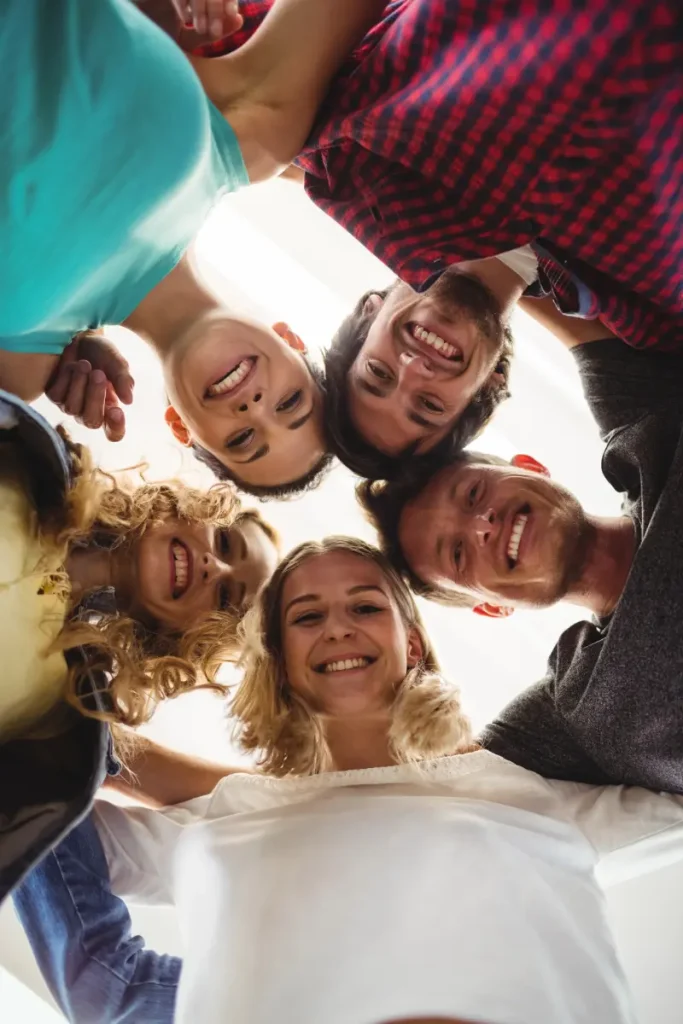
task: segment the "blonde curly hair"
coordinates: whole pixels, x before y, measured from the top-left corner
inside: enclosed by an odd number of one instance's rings
[[[284,670],[281,600],[285,582],[289,575],[306,560],[330,552],[347,552],[375,562],[384,574],[405,626],[416,630],[422,642],[423,657],[420,663],[409,671],[396,690],[390,732],[390,748],[397,762],[411,762],[471,750],[471,730],[469,720],[462,711],[458,690],[442,677],[437,659],[409,590],[381,552],[359,539],[336,536],[300,545],[282,560],[241,625],[243,652],[240,662],[245,672],[231,699],[231,710],[236,720],[235,736],[242,749],[257,754],[257,762],[265,773],[277,776],[312,775],[331,770],[332,761],[325,735],[324,716],[314,711],[303,697],[290,686]]]
[[[65,699],[83,714],[134,728],[148,720],[159,702],[195,688],[208,688],[223,693],[226,688],[215,679],[221,664],[236,660],[240,649],[238,635],[239,615],[229,612],[211,612],[182,632],[160,627],[152,629],[127,616],[98,611],[90,612],[76,610],[57,638],[56,648],[66,652],[75,647],[87,646],[87,666],[79,659],[71,666]],[[54,543],[66,554],[70,545],[97,540],[111,547],[134,546],[148,529],[171,518],[224,529],[249,519],[256,522],[277,546],[277,533],[253,510],[244,511],[232,485],[218,484],[203,492],[178,481],[137,484],[95,468],[88,450],[71,442],[65,431],[59,430],[69,447],[74,467],[74,477],[60,521],[49,525]],[[106,689],[111,710],[105,713],[91,710],[84,695],[90,669],[103,671],[112,678]]]

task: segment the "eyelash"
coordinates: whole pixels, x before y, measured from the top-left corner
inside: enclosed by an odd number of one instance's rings
[[[323,612],[312,610],[304,613],[292,620],[292,625],[311,625],[322,620]],[[357,605],[352,609],[356,614],[363,615],[373,615],[382,612],[384,609],[377,606],[365,603],[367,604]]]
[[[222,558],[226,558],[229,556],[231,547],[229,531],[225,529],[223,530],[219,530],[217,536],[217,552]]]
[[[420,401],[425,410],[434,414],[442,414],[444,410],[442,407],[437,406],[429,400],[421,397]]]
[[[380,380],[384,382],[388,382],[392,379],[391,375],[387,373],[379,367],[378,367],[371,363],[368,363],[368,368],[373,376]]]
[[[241,448],[245,447],[253,437],[254,431],[250,428],[249,428],[227,442],[226,447],[229,449]]]
[[[218,588],[218,610],[224,612],[232,609],[233,607],[232,601],[228,587],[224,584],[220,584]]]
[[[286,412],[293,411],[300,403],[304,392],[300,389],[297,390],[281,402],[280,402],[276,408],[276,412]]]

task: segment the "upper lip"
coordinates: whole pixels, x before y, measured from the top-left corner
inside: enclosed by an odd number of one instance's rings
[[[499,549],[502,562],[506,570],[511,572],[507,553],[514,522],[519,515],[529,515],[531,511],[530,506],[526,502],[511,508],[507,516],[504,526],[500,531],[500,542]],[[519,564],[519,556],[516,563]]]
[[[377,656],[362,652],[355,651],[345,653],[337,652],[321,660],[316,661],[313,665],[314,670],[318,672],[322,671],[326,665],[335,662],[360,658],[368,659],[372,663],[377,660]]]
[[[451,372],[455,369],[462,371],[466,364],[465,354],[461,342],[452,336],[450,330],[446,330],[441,323],[428,322],[424,320],[409,319],[404,326],[405,347],[439,367],[448,368]],[[459,352],[459,358],[448,358],[442,355],[437,349],[413,335],[412,328],[416,325],[437,335]]]
[[[251,380],[256,370],[258,360],[258,356],[243,356],[235,360],[233,364],[226,367],[225,371],[220,373],[207,382],[204,392],[204,398],[213,401],[219,400],[225,398],[232,398],[242,390]],[[216,395],[209,395],[208,392],[211,387],[238,367],[243,360],[249,360],[251,365],[249,370],[243,379],[231,390],[222,394]]]
[[[187,545],[183,541],[176,537],[171,539],[170,552],[172,575],[172,596],[176,599],[186,593],[192,583],[193,577],[193,558],[192,553]],[[185,586],[176,593],[176,585],[175,560],[173,550],[174,544],[177,544],[183,548],[186,554],[188,563],[187,580]]]

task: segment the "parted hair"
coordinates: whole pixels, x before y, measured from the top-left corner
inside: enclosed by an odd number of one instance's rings
[[[437,659],[409,590],[381,552],[359,539],[335,536],[322,541],[303,543],[284,558],[242,624],[244,674],[232,698],[231,709],[236,721],[235,733],[242,749],[255,754],[263,772],[277,776],[308,776],[331,770],[332,760],[325,736],[325,718],[289,685],[284,666],[281,604],[284,585],[289,575],[306,560],[330,552],[348,552],[373,561],[383,572],[404,624],[418,632],[422,642],[423,659],[407,673],[396,689],[390,731],[390,746],[397,763],[410,762],[459,752],[471,743],[470,724],[461,707],[458,689],[443,679]]]

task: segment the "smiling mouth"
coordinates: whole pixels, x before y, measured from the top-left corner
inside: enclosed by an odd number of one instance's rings
[[[171,543],[171,589],[173,600],[180,598],[187,590],[189,586],[191,577],[191,556],[189,550],[184,543],[174,538]]]
[[[235,365],[225,374],[217,380],[212,383],[206,390],[205,397],[221,397],[235,393],[244,383],[254,370],[257,359],[256,357],[248,357],[241,360]]]
[[[527,525],[531,510],[529,505],[525,504],[513,519],[511,531],[506,551],[506,555],[508,563],[509,569],[512,570],[517,566],[518,562],[519,550],[524,532]]]
[[[331,674],[335,673],[360,670],[368,667],[373,664],[378,659],[367,656],[358,656],[343,659],[339,659],[322,662],[314,666],[314,670],[321,674]]]
[[[411,321],[407,325],[409,331],[412,337],[423,345],[429,347],[437,354],[451,362],[463,362],[463,353],[459,348],[449,343],[439,335],[416,322]]]

